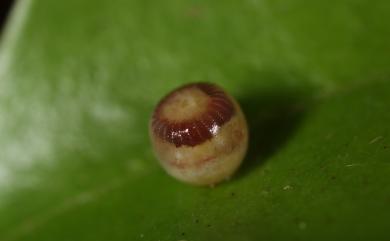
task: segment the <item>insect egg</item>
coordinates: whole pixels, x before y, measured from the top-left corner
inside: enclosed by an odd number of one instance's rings
[[[153,112],[149,127],[150,137],[154,151],[163,168],[172,176],[182,181],[196,185],[213,185],[230,178],[242,163],[248,146],[248,129],[244,115],[239,105],[234,99],[218,86],[208,83],[191,83],[183,86],[171,92],[160,101]]]

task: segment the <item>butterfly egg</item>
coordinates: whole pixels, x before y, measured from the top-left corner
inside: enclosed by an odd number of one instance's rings
[[[152,144],[155,153],[163,168],[172,176],[182,181],[196,185],[213,185],[230,178],[243,161],[248,145],[248,129],[244,115],[239,105],[234,99],[218,86],[208,83],[193,83],[181,87],[171,92],[160,101],[155,109],[150,122],[149,131]]]

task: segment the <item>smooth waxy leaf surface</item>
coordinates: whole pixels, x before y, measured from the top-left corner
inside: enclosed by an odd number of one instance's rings
[[[388,1],[328,1],[324,2],[247,0],[243,1],[81,1],[19,0],[2,37],[0,53],[0,241],[21,240],[94,240],[228,240],[328,240],[336,237],[351,240],[374,238],[379,241],[388,239],[390,211],[390,85],[389,54],[390,30],[388,26],[390,5]],[[221,85],[241,103],[250,125],[251,142],[249,153],[242,168],[231,180],[214,188],[199,188],[180,183],[164,173],[153,156],[148,137],[148,121],[154,106],[159,99],[176,86],[193,81],[209,81]]]

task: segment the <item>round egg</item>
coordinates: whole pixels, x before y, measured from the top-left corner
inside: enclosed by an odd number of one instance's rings
[[[150,122],[149,131],[152,145],[157,158],[167,173],[180,180],[195,185],[208,185],[212,186],[231,177],[243,161],[248,147],[248,129],[245,117],[239,105],[235,99],[215,84],[205,83],[191,83],[183,86],[172,91],[159,102],[155,109]]]

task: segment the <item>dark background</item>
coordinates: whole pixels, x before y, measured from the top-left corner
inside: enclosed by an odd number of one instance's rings
[[[11,9],[12,3],[15,1],[9,0],[0,0],[0,30],[1,32],[3,28],[7,17],[10,9]]]

